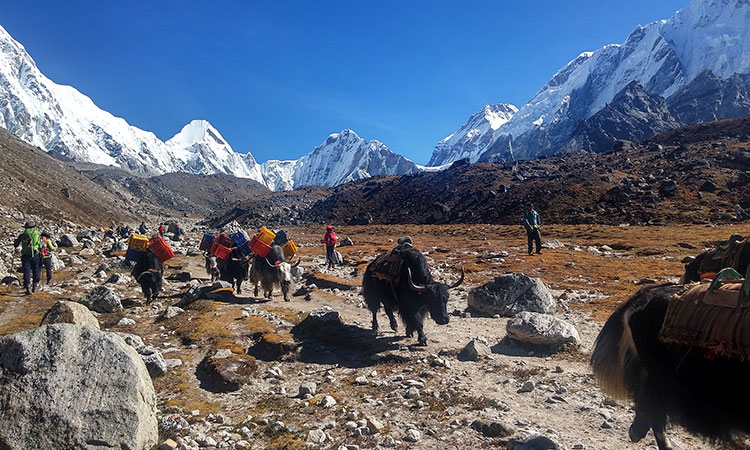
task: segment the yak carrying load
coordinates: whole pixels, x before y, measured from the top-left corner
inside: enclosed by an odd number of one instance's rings
[[[171,248],[161,236],[155,235],[149,239],[144,235],[134,233],[130,235],[128,242],[128,249],[125,256],[126,260],[138,263],[145,258],[148,251],[152,251],[161,264],[175,256],[174,252]]]

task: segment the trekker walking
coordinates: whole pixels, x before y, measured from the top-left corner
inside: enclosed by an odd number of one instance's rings
[[[533,244],[536,243],[536,253],[541,255],[541,235],[540,230],[541,222],[541,218],[537,211],[534,208],[533,204],[528,204],[528,210],[524,213],[522,222],[526,230],[528,243],[528,254],[532,256]]]
[[[146,225],[144,221],[142,221],[139,227],[139,234],[144,235],[148,234],[147,233],[147,229]]]
[[[160,224],[158,228],[158,234],[163,237],[164,231],[165,233],[165,228],[164,224]]]
[[[36,224],[32,221],[26,221],[23,232],[18,236],[14,242],[14,247],[21,245],[21,258],[24,274],[24,285],[25,293],[28,295],[37,290],[38,284],[41,278],[40,253],[42,243],[39,234],[35,228]],[[33,276],[33,285],[30,284]]]
[[[320,241],[326,245],[326,260],[328,264],[329,269],[334,267],[335,257],[335,246],[338,241],[338,238],[333,230],[333,226],[328,225],[323,239],[324,240]]]
[[[42,260],[42,265],[44,266],[46,273],[46,284],[50,285],[52,281],[53,268],[52,259],[52,252],[59,250],[52,242],[50,234],[45,230],[41,235],[42,246],[40,252]]]

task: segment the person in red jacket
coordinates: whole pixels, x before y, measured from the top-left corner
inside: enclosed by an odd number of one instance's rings
[[[326,245],[326,260],[328,264],[328,268],[333,268],[335,259],[334,254],[335,250],[334,249],[338,239],[334,231],[333,232],[333,227],[329,225],[323,238],[321,242]]]

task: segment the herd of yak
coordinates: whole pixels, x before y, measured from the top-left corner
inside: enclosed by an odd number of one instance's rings
[[[687,265],[681,284],[661,284],[642,288],[612,314],[603,327],[596,341],[591,358],[592,368],[603,390],[611,397],[634,401],[635,417],[630,427],[629,438],[637,443],[652,429],[659,450],[671,449],[666,433],[666,423],[679,424],[689,431],[716,441],[730,442],[738,435],[750,432],[750,364],[747,360],[714,357],[696,346],[663,343],[659,336],[671,298],[684,291],[689,283],[701,281],[701,273],[720,270],[722,264],[730,265],[742,274],[747,273],[750,262],[750,241],[733,236],[732,247],[734,254],[730,259],[713,257],[717,250],[706,250]],[[463,268],[458,282],[450,285],[433,280],[425,258],[420,251],[412,247],[401,249],[397,248],[390,253],[381,255],[368,265],[363,277],[362,294],[372,315],[372,330],[378,331],[377,313],[382,306],[393,330],[399,328],[393,312],[399,313],[405,325],[407,338],[417,333],[418,345],[428,345],[422,324],[428,312],[437,325],[449,323],[447,308],[449,290],[460,285],[464,278]],[[221,262],[206,254],[206,269],[213,282],[218,279],[230,282],[240,294],[242,281],[248,280],[254,285],[256,297],[260,285],[266,298],[270,299],[274,286],[279,286],[287,302],[292,283],[300,279],[299,260],[293,265],[285,260],[281,247],[274,245],[266,258],[258,256],[244,257],[235,249],[228,260]],[[162,266],[152,253],[132,270],[148,302],[156,298],[161,288]]]

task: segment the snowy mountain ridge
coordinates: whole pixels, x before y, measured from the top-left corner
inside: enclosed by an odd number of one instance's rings
[[[54,83],[41,72],[23,46],[15,40],[0,25],[0,126],[25,141],[59,158],[116,166],[136,172],[151,175],[178,172],[201,174],[222,173],[255,180],[273,189],[287,189],[312,184],[331,186],[375,175],[410,173],[419,170],[413,162],[394,153],[379,141],[365,141],[349,129],[330,135],[326,141],[307,155],[295,161],[268,161],[261,166],[249,152],[244,154],[236,152],[218,130],[205,120],[193,120],[167,141],[160,140],[155,134],[140,129],[96,106],[91,99],[74,88]]]
[[[513,145],[503,147],[505,159],[527,159],[556,152],[570,136],[576,121],[589,118],[606,106],[616,95],[632,82],[638,82],[650,93],[667,98],[707,69],[725,80],[735,73],[750,73],[750,3],[746,0],[693,0],[669,19],[656,21],[644,26],[637,26],[623,43],[606,45],[596,51],[581,53],[562,68],[524,105],[506,122],[492,132],[492,136],[482,138],[478,147],[463,148],[459,142],[446,148],[445,140],[437,144],[430,161],[432,165],[443,164],[467,157],[475,162],[500,139],[511,140]]]

